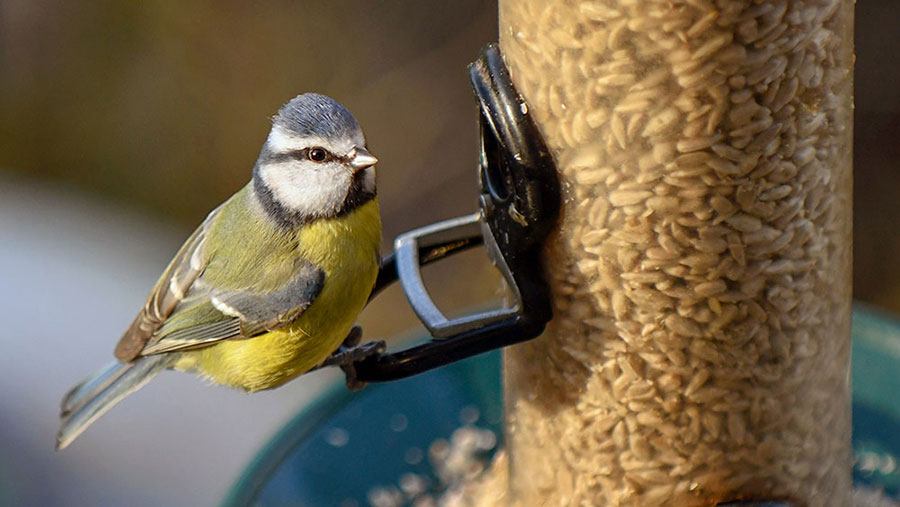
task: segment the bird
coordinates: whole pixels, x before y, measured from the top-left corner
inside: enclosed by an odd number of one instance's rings
[[[374,286],[380,262],[381,221],[376,193],[375,172],[376,159],[367,149],[364,134],[356,118],[343,106],[326,95],[305,92],[284,104],[272,119],[272,126],[255,163],[249,183],[208,214],[175,255],[151,291],[146,302],[115,347],[115,360],[71,389],[63,398],[56,449],[64,449],[102,414],[166,369],[188,372],[217,383],[251,392],[274,388],[313,369],[327,365],[347,365],[383,349],[384,341],[359,345],[360,328],[354,324]]]

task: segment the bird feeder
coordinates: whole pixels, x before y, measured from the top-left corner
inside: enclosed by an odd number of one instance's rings
[[[574,3],[545,0],[500,0],[500,45],[515,85],[523,95],[559,167],[565,193],[562,226],[546,247],[554,316],[542,338],[510,348],[504,357],[510,501],[533,505],[706,505],[735,500],[779,500],[801,505],[849,505],[851,488],[850,378],[853,2],[841,0],[788,1],[714,0],[616,0]]]

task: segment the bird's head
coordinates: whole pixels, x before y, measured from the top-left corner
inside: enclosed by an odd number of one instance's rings
[[[286,103],[273,118],[273,124],[253,171],[253,187],[257,198],[267,212],[281,224],[296,226],[316,219],[339,216],[350,211],[374,198],[376,193],[374,165],[378,160],[366,150],[364,136],[358,122],[349,111],[332,99],[321,94],[307,93],[298,96]]]

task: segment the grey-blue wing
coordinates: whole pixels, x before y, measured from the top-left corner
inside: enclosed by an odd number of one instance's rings
[[[195,283],[190,292],[143,349],[142,355],[156,354],[202,347],[227,339],[249,338],[293,322],[309,307],[321,291],[325,281],[325,272],[308,262],[300,261],[292,277],[276,289],[264,291],[250,289],[232,290],[219,289],[203,282],[202,278]]]
[[[210,298],[211,304],[224,314],[240,319],[242,332],[246,336],[251,336],[277,328],[296,319],[311,304],[321,291],[325,280],[325,273],[311,263],[304,262],[289,283],[285,284],[278,289],[262,293],[251,290],[227,291],[213,291]]]

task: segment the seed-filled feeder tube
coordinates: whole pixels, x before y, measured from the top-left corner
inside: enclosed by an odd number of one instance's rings
[[[504,361],[510,501],[531,505],[706,505],[738,499],[788,500],[798,505],[850,505],[851,481],[849,372],[851,272],[852,2],[848,0],[608,0],[604,1],[500,0],[500,44],[514,82],[526,100],[558,164],[565,194],[562,225],[547,247],[555,317],[541,338],[507,350]]]

